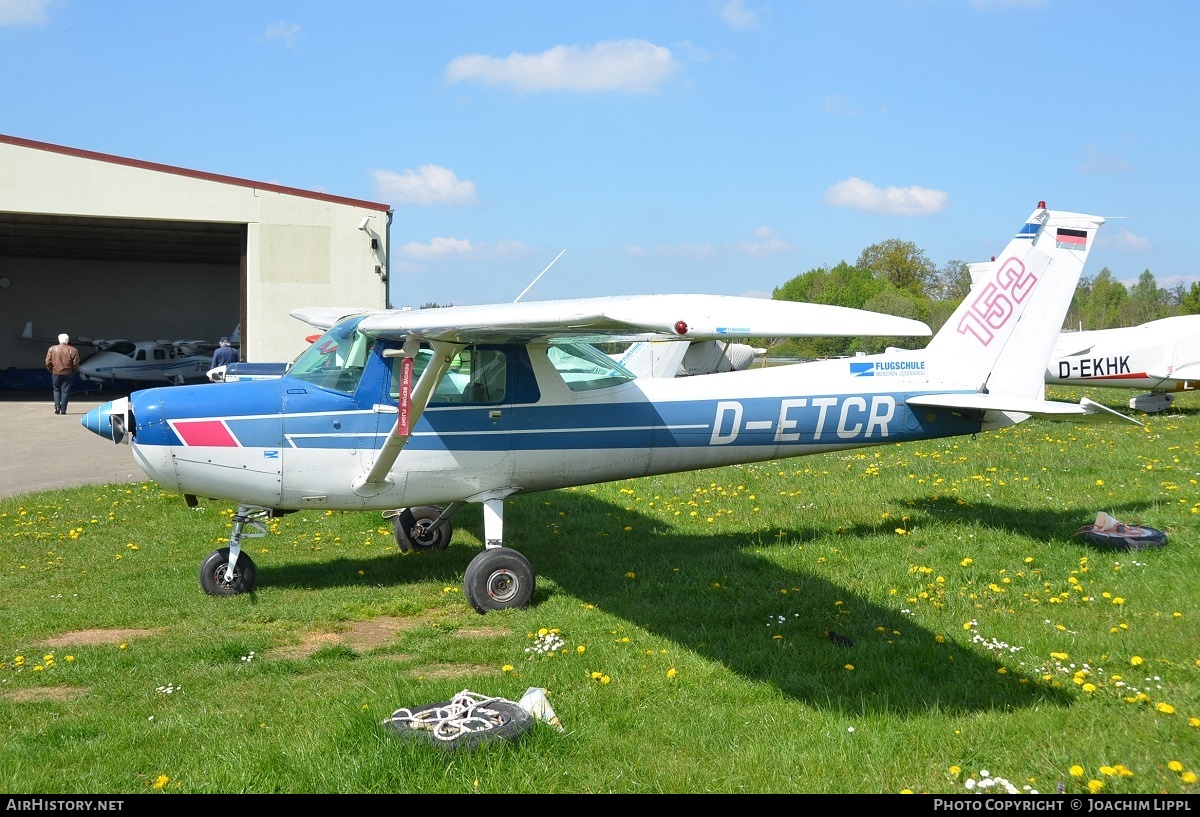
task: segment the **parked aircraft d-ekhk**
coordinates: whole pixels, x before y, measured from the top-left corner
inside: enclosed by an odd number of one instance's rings
[[[1165,411],[1172,403],[1176,393],[1200,389],[1200,315],[1185,315],[1160,319],[1132,327],[1064,332],[1059,335],[1045,374],[1046,383],[1055,385],[1096,386],[1139,389],[1147,391],[1130,399],[1129,407],[1151,413]]]
[[[1085,398],[1078,404],[1044,400],[1044,371],[1102,217],[1048,209],[1040,202],[985,277],[923,350],[687,377],[636,377],[589,343],[622,338],[693,340],[734,337],[915,336],[931,334],[927,326],[913,320],[835,306],[707,295],[656,295],[447,307],[414,311],[310,308],[290,314],[326,332],[275,379],[142,390],[89,411],[82,424],[94,433],[131,446],[136,462],[149,476],[196,506],[202,497],[237,503],[229,545],[210,553],[200,568],[200,585],[211,595],[234,595],[254,589],[257,568],[244,548],[245,539],[265,534],[264,518],[299,510],[383,511],[402,551],[445,548],[451,542],[453,515],[468,503],[482,504],[483,547],[464,571],[466,600],[480,613],[528,605],[536,588],[533,566],[503,538],[504,501],[515,494],[878,445],[976,434],[1039,416],[1068,419],[1123,416]]]

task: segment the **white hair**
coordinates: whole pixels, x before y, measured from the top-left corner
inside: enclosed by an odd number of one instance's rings
[[[58,334],[58,339],[60,343],[64,344],[68,343],[70,339],[68,334],[64,333]]]

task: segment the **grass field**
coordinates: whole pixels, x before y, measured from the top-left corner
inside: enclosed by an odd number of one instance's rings
[[[513,497],[506,511],[506,543],[527,554],[539,576],[531,607],[479,616],[462,597],[462,573],[480,546],[481,518],[473,505],[458,515],[449,549],[400,555],[388,522],[377,513],[290,514],[245,547],[259,567],[255,593],[211,598],[198,588],[198,565],[229,536],[231,505],[204,501],[196,510],[151,482],[87,487],[0,500],[0,788],[9,793],[866,793],[1003,791],[1145,793],[1200,793],[1200,397],[1192,394],[1163,415],[1138,415],[1147,425],[1030,422],[973,438],[898,445]],[[464,690],[517,701],[529,686],[544,688],[565,730],[539,722],[520,739],[457,752],[400,738],[383,724],[394,710],[448,700]],[[1118,552],[1074,536],[1100,512],[1167,532],[1165,548]],[[1130,393],[1112,390],[1088,395],[1124,412]],[[1052,397],[1076,401],[1080,393],[1056,389]]]

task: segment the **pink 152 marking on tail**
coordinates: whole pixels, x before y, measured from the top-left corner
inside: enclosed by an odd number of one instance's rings
[[[987,283],[971,303],[970,310],[963,315],[957,327],[958,333],[973,335],[983,346],[987,346],[995,336],[995,330],[1002,328],[1015,313],[1015,304],[1021,303],[1031,292],[1038,279],[1035,275],[1028,271],[1019,259],[1009,258],[999,267],[992,282]]]

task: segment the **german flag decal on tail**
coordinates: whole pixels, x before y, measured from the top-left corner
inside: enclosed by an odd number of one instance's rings
[[[1086,231],[1066,228],[1058,228],[1056,235],[1057,246],[1061,248],[1073,249],[1077,249],[1081,250],[1086,248],[1087,235]]]

